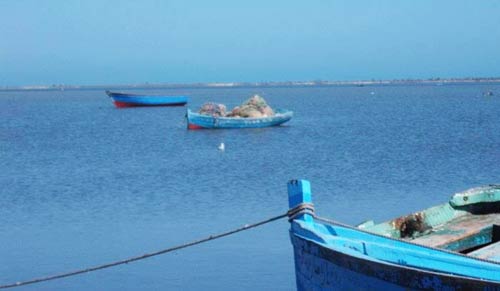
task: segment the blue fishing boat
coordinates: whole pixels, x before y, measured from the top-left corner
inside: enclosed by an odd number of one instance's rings
[[[189,99],[185,96],[170,96],[164,95],[142,94],[135,94],[116,92],[106,91],[106,93],[113,101],[116,107],[120,108],[125,107],[148,106],[182,106],[186,104]]]
[[[217,116],[195,113],[188,109],[186,116],[188,129],[210,129],[233,128],[258,128],[274,126],[278,126],[290,120],[293,116],[293,112],[288,110],[276,110],[274,115],[272,116],[254,118],[246,117],[245,118],[239,117],[225,117]]]
[[[449,202],[418,212],[389,221],[377,224],[370,220],[357,226],[351,226],[317,216],[312,205],[310,183],[305,180],[293,180],[288,183],[289,215],[291,225],[290,234],[294,252],[297,290],[491,290],[500,290],[500,186],[493,185],[475,188],[453,195]]]

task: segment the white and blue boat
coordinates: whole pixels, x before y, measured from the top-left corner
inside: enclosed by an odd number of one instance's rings
[[[188,98],[185,96],[171,96],[165,95],[143,94],[136,94],[117,92],[106,91],[106,94],[111,98],[116,107],[120,108],[125,107],[148,106],[184,106],[188,102]]]
[[[278,126],[290,120],[293,116],[293,112],[288,110],[278,109],[273,116],[255,118],[229,117],[214,116],[210,115],[196,113],[188,109],[186,116],[188,129],[207,129],[240,128],[260,128],[265,127]]]
[[[310,183],[305,180],[293,180],[288,183],[289,215],[291,224],[290,233],[294,254],[297,290],[495,290],[500,290],[500,186],[494,185],[475,188],[453,195],[449,202],[383,223],[376,224],[371,220],[356,226],[350,226],[317,216],[312,205]]]

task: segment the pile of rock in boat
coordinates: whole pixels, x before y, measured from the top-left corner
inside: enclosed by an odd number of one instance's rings
[[[270,117],[275,115],[273,110],[266,102],[262,97],[258,95],[254,95],[239,106],[234,107],[231,111],[227,112],[226,106],[223,104],[214,103],[210,102],[203,105],[199,111],[200,114],[213,116],[216,117],[248,118],[253,118]]]

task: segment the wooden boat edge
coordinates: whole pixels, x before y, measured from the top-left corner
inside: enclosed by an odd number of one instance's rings
[[[345,275],[352,275],[352,270],[336,270],[347,274],[337,274],[331,270],[327,270],[328,275],[316,278],[314,282],[307,282],[307,278],[316,276],[323,272],[317,267],[326,266],[324,262],[317,262],[318,249],[308,257],[302,254],[304,247],[298,246],[293,242],[301,237],[311,241],[321,247],[339,251],[342,255],[349,256],[356,254],[366,255],[365,259],[372,257],[377,252],[384,263],[392,263],[384,254],[394,253],[398,255],[391,260],[402,271],[392,275],[398,277],[409,267],[422,271],[435,264],[431,269],[427,279],[443,281],[431,274],[436,272],[439,276],[452,274],[451,278],[452,282],[448,287],[465,286],[485,287],[489,290],[500,290],[500,262],[476,258],[442,249],[438,249],[386,236],[355,227],[341,224],[330,224],[336,222],[326,221],[315,221],[319,218],[312,212],[301,212],[292,218],[290,232],[294,248],[296,271],[297,286],[299,290],[307,290],[313,286],[318,286],[328,280],[336,280]],[[292,180],[289,184],[289,205],[291,209],[298,205],[311,204],[310,183],[305,180]],[[411,288],[416,287],[404,285],[404,282],[399,282],[395,285],[387,281],[381,282],[377,279],[360,276],[354,281],[368,281],[372,284],[381,284],[379,288],[385,288],[389,290],[400,289],[404,286]],[[299,267],[305,263],[309,267],[301,269],[308,271],[307,276],[300,275]],[[347,288],[360,288],[344,280],[340,286]],[[346,231],[353,233],[356,240],[350,241]],[[321,230],[325,231],[326,236],[322,235]],[[416,265],[415,260],[422,260]],[[366,288],[373,289],[371,285]],[[478,273],[478,268],[483,271]],[[394,242],[398,247],[394,248]],[[330,290],[328,288],[318,290]]]

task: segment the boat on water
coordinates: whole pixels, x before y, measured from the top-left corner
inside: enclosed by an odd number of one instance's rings
[[[186,116],[188,129],[220,129],[243,128],[260,128],[265,127],[278,126],[290,120],[293,116],[293,112],[289,110],[279,109],[275,111],[273,116],[259,117],[226,117],[202,114],[194,112],[188,109]]]
[[[312,204],[310,183],[306,180],[293,180],[288,183],[290,233],[294,254],[297,290],[490,290],[500,290],[500,185],[483,186],[454,194],[449,202],[385,222],[376,224],[371,220],[356,226],[347,225],[316,215]]]
[[[106,91],[106,94],[111,98],[116,107],[120,108],[125,107],[148,106],[183,106],[188,102],[188,98],[185,96],[171,96],[165,95],[143,94],[133,94],[127,93]]]

